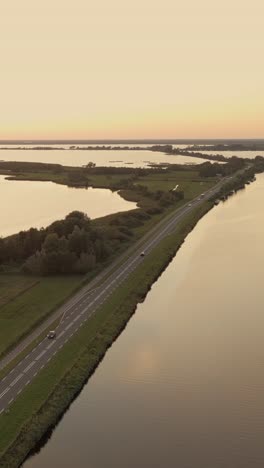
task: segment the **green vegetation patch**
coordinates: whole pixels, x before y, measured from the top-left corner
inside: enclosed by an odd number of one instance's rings
[[[8,303],[18,297],[38,284],[39,279],[32,278],[24,276],[16,275],[0,275],[0,307]]]
[[[9,302],[5,303],[0,309],[0,356],[25,336],[40,323],[69,296],[72,294],[80,282],[80,277],[76,276],[44,278],[34,278],[30,277],[6,275],[0,274],[0,284],[5,284],[9,290]],[[23,292],[20,288],[20,295],[17,290],[20,286],[24,288]],[[30,287],[25,286],[30,285]]]
[[[189,200],[195,197],[201,193],[211,188],[216,182],[215,177],[204,178],[199,176],[199,170],[189,170],[187,171],[179,170],[172,171],[162,174],[159,173],[155,174],[150,174],[143,177],[139,177],[137,183],[141,184],[147,187],[149,190],[154,191],[158,190],[163,191],[170,191],[176,188],[176,191],[184,191],[184,200]]]

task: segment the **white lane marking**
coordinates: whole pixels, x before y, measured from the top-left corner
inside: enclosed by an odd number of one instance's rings
[[[12,383],[10,383],[10,385],[11,387],[15,385],[23,376],[25,374],[22,373],[20,374],[16,377]]]
[[[3,413],[4,409],[4,408],[0,411],[0,415]]]
[[[46,349],[44,350],[37,356],[35,360],[37,361],[38,360],[46,353]]]
[[[26,387],[30,382],[30,380],[28,380],[25,385]]]
[[[1,399],[10,389],[10,387],[8,387],[1,393],[0,398]]]
[[[46,348],[46,350],[50,349],[55,343],[55,341],[52,341]]]
[[[73,324],[73,322],[72,322],[68,325],[67,326],[65,329],[65,331],[69,329]]]
[[[13,402],[14,398],[11,398],[11,400],[9,400],[8,405],[9,405]]]
[[[35,363],[35,361],[34,361],[30,363],[28,367],[27,365],[27,368],[22,372],[26,373]]]

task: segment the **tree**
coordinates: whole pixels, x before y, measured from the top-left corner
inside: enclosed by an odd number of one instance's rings
[[[26,261],[23,266],[23,271],[27,273],[34,274],[38,275],[42,273],[42,258],[40,253],[39,251],[35,254],[29,257]]]
[[[44,241],[42,249],[44,250],[46,254],[57,252],[59,249],[59,238],[57,234],[56,233],[52,233],[47,235]]]
[[[95,163],[91,161],[90,162],[89,161],[85,167],[88,169],[96,167],[96,163]]]
[[[83,252],[87,252],[88,239],[87,234],[84,229],[80,229],[79,226],[75,225],[73,231],[69,236],[69,250],[75,253],[78,257]]]
[[[78,273],[83,274],[91,270],[95,267],[96,262],[96,258],[94,254],[81,253],[80,257],[75,263],[74,267],[74,271]]]

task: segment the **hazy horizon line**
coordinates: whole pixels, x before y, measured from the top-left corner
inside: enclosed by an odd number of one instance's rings
[[[157,144],[160,143],[164,144],[183,143],[192,143],[197,142],[201,143],[206,142],[218,143],[229,142],[264,142],[264,137],[262,138],[137,138],[119,138],[121,139],[115,138],[112,139],[106,138],[89,139],[81,138],[66,139],[60,138],[49,138],[19,139],[0,139],[0,145],[7,144],[41,144],[39,143],[53,144],[57,143],[58,144],[74,144],[78,143],[93,144],[100,143],[100,144],[123,143],[153,143]]]

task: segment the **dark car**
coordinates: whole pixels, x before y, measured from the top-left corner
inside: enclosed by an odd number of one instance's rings
[[[49,339],[54,339],[56,336],[56,331],[54,330],[52,330],[48,332],[47,337]]]

